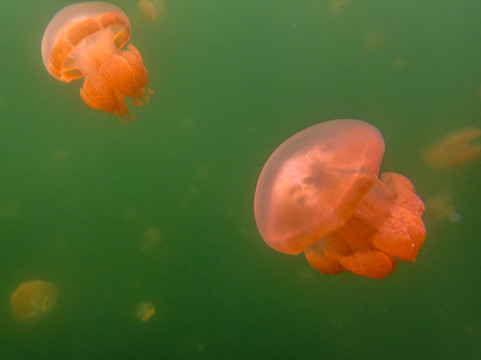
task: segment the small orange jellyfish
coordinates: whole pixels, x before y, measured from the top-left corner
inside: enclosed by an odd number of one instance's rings
[[[149,94],[153,93],[147,85],[148,75],[139,51],[131,44],[127,45],[127,50],[121,50],[130,38],[130,25],[129,20],[123,11],[115,6],[104,2],[85,2],[70,5],[60,10],[51,20],[44,33],[42,43],[42,55],[44,64],[49,73],[58,80],[65,82],[85,78],[80,94],[85,103],[92,108],[102,110],[119,116],[124,120],[125,115],[132,117],[128,113],[128,109],[124,101],[124,96],[133,97],[135,105],[140,106],[149,100],[146,90]]]
[[[470,141],[478,138],[481,134],[481,130],[476,128],[465,128],[456,131],[450,134],[437,143],[426,148],[423,152],[424,159],[431,165],[438,168],[447,167],[458,167],[465,163],[465,162],[479,158],[481,154],[481,143],[470,144]]]
[[[408,179],[396,173],[383,173],[379,180],[378,175],[385,147],[381,133],[370,124],[357,120],[332,120],[315,125],[296,134],[279,146],[265,164],[258,179],[254,202],[255,218],[259,232],[268,245],[279,252],[294,255],[303,251],[311,266],[327,275],[347,271],[374,279],[383,279],[396,268],[395,256],[405,261],[414,260],[425,238],[426,232],[422,217],[425,207]]]
[[[58,296],[58,291],[55,285],[41,280],[35,280],[23,283],[11,294],[10,303],[12,310],[12,315],[17,321],[26,323],[31,322],[35,322],[43,318],[52,310],[56,303]]]
[[[142,302],[137,305],[136,310],[137,317],[142,321],[145,322],[147,321],[155,314],[156,310],[154,306],[151,302]]]

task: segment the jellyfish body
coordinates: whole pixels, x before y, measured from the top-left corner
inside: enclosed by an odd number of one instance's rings
[[[156,248],[161,244],[162,240],[162,234],[160,230],[154,227],[150,227],[145,231],[144,235],[141,240],[140,245],[140,250],[143,254],[147,256],[151,254],[155,248]]]
[[[384,151],[384,141],[382,135],[375,127],[358,120],[332,120],[315,125],[296,134],[284,142],[270,157],[261,171],[255,193],[254,210],[257,227],[265,242],[277,251],[294,255],[303,251],[311,266],[324,273],[333,274],[345,271],[372,278],[382,279],[394,270],[396,265],[395,256],[403,260],[414,260],[424,240],[426,232],[422,218],[424,206],[408,179],[396,173],[383,173],[379,179],[378,174]]]
[[[333,14],[338,15],[342,14],[346,9],[348,6],[348,0],[330,0],[329,3],[330,8]]]
[[[143,322],[147,321],[155,314],[156,310],[154,305],[150,302],[142,302],[137,305],[136,310],[137,317]]]
[[[35,322],[43,318],[52,310],[56,303],[58,296],[58,291],[55,285],[41,280],[34,280],[32,281],[22,283],[12,294],[10,299],[10,303],[12,310],[12,314],[15,319],[20,322]]]
[[[471,143],[471,141],[481,136],[481,130],[477,128],[462,128],[444,137],[441,141],[426,148],[423,153],[424,159],[432,166],[437,168],[450,167],[458,167],[469,161],[477,159],[481,156],[481,143]]]
[[[145,20],[150,23],[153,23],[157,21],[161,21],[165,20],[167,14],[165,5],[164,0],[139,0],[137,7],[140,13]]]
[[[452,201],[451,197],[448,193],[444,192],[429,198],[426,202],[426,207],[430,216],[436,220],[446,219],[454,223],[461,221],[461,215],[456,211]]]
[[[102,2],[86,2],[70,5],[60,10],[52,19],[45,30],[42,41],[42,55],[44,64],[49,73],[58,80],[65,82],[69,82],[76,79],[84,78],[83,87],[80,91],[80,95],[86,104],[93,108],[102,110],[124,118],[128,111],[127,107],[124,101],[124,96],[133,97],[136,105],[142,105],[148,101],[148,96],[145,92],[152,93],[147,86],[148,74],[143,64],[143,60],[138,50],[131,44],[127,46],[127,50],[121,50],[130,38],[130,23],[125,13],[114,5]]]

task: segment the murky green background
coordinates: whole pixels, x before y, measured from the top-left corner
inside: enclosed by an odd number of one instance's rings
[[[481,359],[480,161],[473,161],[457,169],[432,170],[420,156],[423,149],[452,131],[467,126],[481,127],[481,99],[478,94],[481,83],[481,4],[478,0],[364,1],[349,0],[345,11],[335,16],[326,0],[277,1],[271,0],[166,0],[166,21],[149,24],[138,13],[135,1],[115,1],[131,18],[133,32],[131,41],[140,51],[150,75],[150,85],[155,92],[148,105],[133,110],[137,120],[122,124],[117,117],[87,108],[78,95],[81,82],[63,84],[46,73],[40,55],[41,35],[51,16],[70,1],[1,1],[0,6],[1,82],[0,93],[0,359],[150,359],[199,358],[222,359],[384,359]],[[382,170],[399,172],[411,179],[424,200],[447,193],[461,221],[454,223],[425,212],[428,237],[415,263],[399,263],[397,270],[382,282],[347,274],[328,276],[311,269],[302,256],[285,256],[267,247],[257,232],[252,212],[256,178],[271,152],[289,136],[317,122],[339,118],[359,118],[374,124],[385,135],[386,149]],[[33,325],[18,324],[11,315],[9,297],[18,284],[35,278],[53,282],[59,288],[59,302],[47,318]],[[135,305],[146,300],[154,302],[158,313],[146,324],[136,319]],[[161,244],[142,252],[142,238],[149,227],[162,231]],[[382,40],[369,46],[369,33]]]

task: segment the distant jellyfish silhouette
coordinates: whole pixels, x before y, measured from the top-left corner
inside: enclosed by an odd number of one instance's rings
[[[0,203],[0,218],[11,220],[18,218],[18,217],[20,213],[20,206],[15,202],[11,201],[7,201],[3,203]]]
[[[446,136],[441,140],[439,142],[428,147],[423,152],[423,157],[431,166],[439,168],[446,167],[458,167],[469,161],[477,159],[481,156],[481,144],[479,143],[471,144],[471,141],[481,136],[481,130],[477,128],[463,128],[465,129],[460,129]]]
[[[370,31],[365,35],[365,36],[363,40],[363,50],[367,52],[373,52],[378,50],[381,48],[385,41],[385,37],[383,31],[379,29],[375,29]]]
[[[437,220],[446,219],[453,223],[458,223],[461,219],[461,214],[455,211],[455,207],[452,203],[452,198],[448,193],[444,192],[435,196],[428,198],[426,202],[427,214]]]
[[[406,62],[404,58],[400,57],[397,57],[393,59],[392,63],[392,67],[394,70],[398,70],[402,69],[405,65]]]
[[[334,274],[346,271],[370,278],[383,279],[396,268],[396,257],[406,261],[413,261],[424,241],[426,232],[422,218],[424,206],[410,181],[402,175],[394,173],[383,173],[379,179],[378,174],[384,151],[384,141],[380,132],[370,124],[356,120],[334,120],[317,124],[294,135],[278,147],[265,164],[258,179],[254,202],[255,219],[259,231],[267,245],[280,252],[293,255],[303,252],[312,267],[324,273]]]
[[[147,321],[155,314],[156,310],[154,305],[150,302],[142,302],[137,305],[136,310],[136,314],[139,319],[143,322]]]
[[[162,232],[158,229],[154,227],[149,227],[145,232],[141,240],[140,245],[140,251],[145,255],[150,255],[156,247],[157,248],[162,242]]]
[[[348,6],[348,0],[330,0],[329,3],[330,8],[332,12],[336,15],[339,15],[345,11]]]
[[[165,20],[167,13],[165,4],[163,0],[139,0],[137,6],[139,11],[142,16],[147,22],[152,23]]]
[[[13,317],[18,321],[26,323],[31,322],[35,322],[45,317],[52,310],[56,303],[58,296],[58,292],[57,288],[54,284],[46,282],[42,280],[35,280],[23,283],[11,294],[10,303]]]

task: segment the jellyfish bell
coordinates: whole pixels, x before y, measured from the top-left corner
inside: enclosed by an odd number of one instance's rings
[[[369,124],[354,120],[336,120],[318,124],[296,134],[283,143],[270,157],[261,172],[256,189],[254,210],[258,228],[265,241],[274,249],[289,254],[297,254],[329,232],[342,226],[351,215],[361,199],[368,191],[377,178],[384,150],[384,142],[381,134]]]
[[[54,284],[46,282],[42,280],[32,280],[34,281],[25,282],[19,285],[17,289],[11,294],[10,303],[13,317],[19,322],[30,323],[43,319],[55,306],[58,296],[58,292],[57,288]]]
[[[99,109],[120,116],[123,120],[128,110],[124,100],[124,96],[133,97],[136,105],[141,105],[149,101],[146,93],[153,93],[147,85],[148,75],[139,52],[132,44],[127,46],[127,50],[121,50],[130,38],[130,22],[125,13],[114,5],[102,2],[85,2],[70,5],[62,9],[52,18],[43,35],[41,50],[44,64],[48,72],[57,79],[64,82],[85,78],[80,94],[85,103],[95,109]]]
[[[425,230],[421,217],[425,208],[408,179],[396,173],[384,173],[379,180],[378,175],[385,147],[381,133],[370,124],[357,120],[332,120],[315,125],[294,135],[278,147],[265,164],[258,179],[254,202],[254,211],[257,227],[265,242],[275,250],[288,254],[295,255],[303,251],[310,265],[322,272],[331,274],[347,271],[373,278],[383,278],[395,269],[396,261],[394,256],[404,260],[413,260],[424,240]]]

